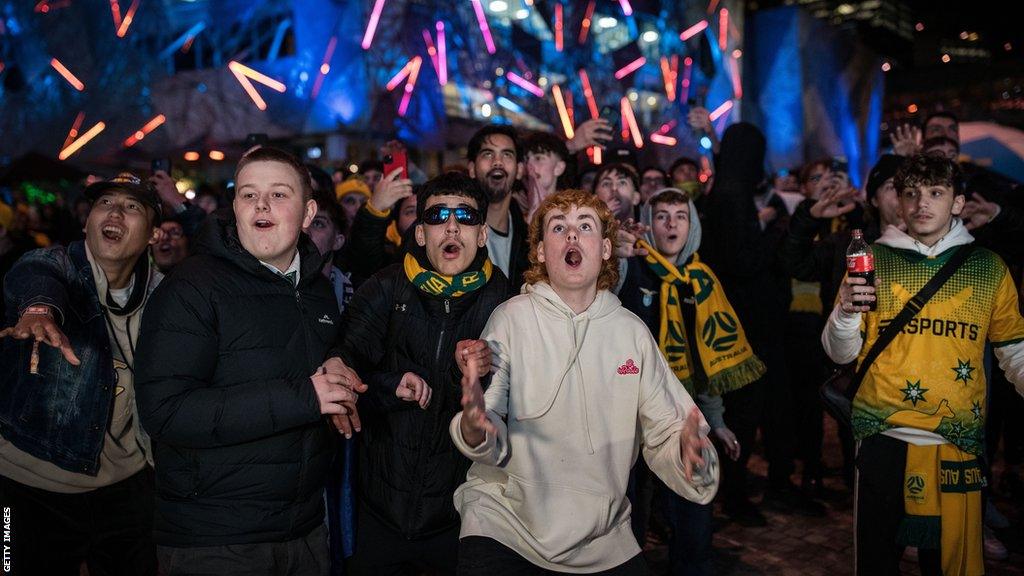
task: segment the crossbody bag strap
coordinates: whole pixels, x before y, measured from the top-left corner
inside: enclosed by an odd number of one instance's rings
[[[895,318],[883,329],[860,365],[848,390],[848,395],[852,398],[856,393],[867,371],[881,353],[895,338],[906,325],[926,304],[951,277],[967,259],[974,250],[974,246],[970,244],[961,247],[904,306]]]

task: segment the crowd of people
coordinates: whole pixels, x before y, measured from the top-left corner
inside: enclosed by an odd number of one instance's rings
[[[989,500],[993,459],[1001,457],[1000,489],[1023,499],[1024,433],[1024,327],[1019,300],[1024,260],[1024,211],[1010,188],[959,161],[958,120],[940,112],[918,127],[900,127],[859,190],[840,159],[827,158],[772,173],[765,170],[766,139],[756,126],[740,121],[714,140],[712,170],[685,156],[668,166],[638,165],[635,153],[612,146],[612,127],[600,118],[583,124],[568,142],[552,134],[486,124],[468,140],[466,161],[429,177],[412,163],[390,170],[370,159],[354,173],[307,164],[277,147],[254,146],[238,161],[231,190],[185,200],[166,171],[144,178],[130,172],[90,182],[69,210],[44,216],[22,199],[0,204],[0,273],[4,289],[0,337],[0,500],[9,510],[11,561],[17,574],[121,574],[648,574],[642,550],[649,537],[666,540],[672,575],[712,575],[714,500],[729,519],[745,526],[768,526],[763,508],[814,518],[830,514],[826,502],[856,497],[856,539],[855,570],[858,575],[897,574],[905,548],[916,548],[923,575],[982,575],[984,558],[1007,554],[990,528],[1006,521]],[[824,483],[825,414],[819,388],[833,370],[853,376],[851,419],[839,425],[842,488]],[[854,237],[872,244],[875,282],[848,272],[847,249]],[[748,474],[750,455],[760,447],[768,464],[767,488],[760,500]],[[706,109],[691,111],[690,126],[714,134]],[[606,147],[605,164],[582,161],[593,146]]]

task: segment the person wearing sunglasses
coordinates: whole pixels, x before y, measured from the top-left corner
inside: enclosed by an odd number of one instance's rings
[[[360,286],[346,310],[338,354],[362,376],[369,388],[359,408],[363,427],[359,436],[356,547],[346,566],[349,574],[455,573],[458,549],[459,517],[451,503],[456,488],[465,478],[470,462],[458,452],[447,432],[447,423],[461,410],[459,381],[469,362],[481,373],[489,372],[490,352],[485,342],[477,341],[492,311],[507,297],[507,281],[501,270],[490,261],[486,247],[488,193],[479,181],[453,171],[425,183],[417,193],[417,219],[404,261],[384,268]]]

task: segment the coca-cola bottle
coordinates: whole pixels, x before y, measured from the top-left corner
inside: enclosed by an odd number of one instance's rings
[[[875,282],[874,263],[873,254],[871,248],[863,238],[862,230],[855,228],[852,232],[852,239],[846,253],[847,267],[847,273],[849,277],[856,277],[865,278],[867,286],[874,286]],[[876,300],[868,300],[854,298],[855,302],[859,305],[868,307],[872,311],[876,310]]]

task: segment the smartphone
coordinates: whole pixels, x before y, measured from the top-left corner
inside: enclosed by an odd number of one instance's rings
[[[151,173],[154,174],[159,171],[162,171],[169,175],[170,175],[171,171],[171,162],[169,158],[156,158],[151,161]]]
[[[249,133],[246,138],[245,145],[246,149],[248,150],[256,146],[260,146],[267,145],[269,141],[268,135],[264,133]]]
[[[704,107],[704,98],[699,96],[693,97],[687,99],[687,104],[691,109],[695,107]]]
[[[385,177],[393,172],[396,168],[401,168],[402,172],[398,178],[409,179],[407,156],[405,150],[400,150],[385,154],[383,158],[383,174]]]
[[[618,130],[618,125],[620,118],[620,110],[613,106],[607,105],[601,108],[599,116],[602,119],[608,122],[612,127],[613,133]]]

